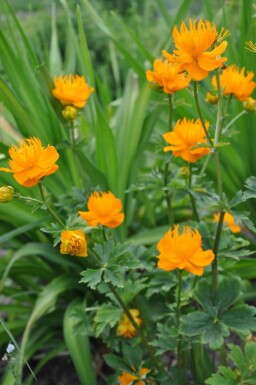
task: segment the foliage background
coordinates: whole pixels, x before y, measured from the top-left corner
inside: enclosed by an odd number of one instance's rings
[[[83,208],[90,190],[98,186],[111,189],[123,200],[127,221],[117,235],[121,240],[127,237],[140,244],[150,245],[156,242],[165,231],[167,222],[166,209],[161,191],[162,181],[159,175],[162,162],[160,151],[162,145],[161,134],[165,132],[167,119],[166,105],[161,96],[150,89],[145,79],[145,70],[151,67],[153,59],[161,54],[163,48],[171,49],[170,40],[172,27],[184,18],[193,17],[213,20],[218,27],[225,26],[231,33],[227,54],[230,64],[234,63],[249,70],[255,71],[255,55],[244,49],[245,41],[256,40],[255,4],[252,0],[238,1],[194,1],[172,2],[160,0],[134,1],[33,1],[27,2],[11,0],[10,5],[4,0],[1,5],[1,26],[0,39],[1,61],[0,73],[1,127],[0,153],[7,155],[9,145],[22,136],[38,136],[46,143],[57,145],[61,153],[60,172],[45,182],[55,201],[65,202],[66,211],[57,206],[61,215],[71,214],[75,210]],[[24,343],[30,355],[43,347],[50,352],[45,358],[45,362],[60,351],[73,345],[62,337],[62,327],[66,312],[63,303],[72,306],[74,297],[79,298],[79,304],[84,306],[84,289],[76,282],[84,262],[60,256],[57,249],[52,249],[51,237],[39,230],[47,219],[45,212],[37,209],[34,213],[22,200],[0,206],[1,229],[0,234],[1,250],[0,269],[2,297],[0,312],[8,312],[8,326],[15,337],[19,338],[26,327],[27,333]],[[60,112],[50,95],[53,75],[61,73],[82,72],[97,91],[80,119],[82,141],[76,146],[85,169],[83,178],[86,182],[86,189],[79,184],[64,125]],[[233,130],[238,132],[232,139],[232,146],[224,146],[221,152],[221,162],[226,165],[223,172],[224,190],[230,199],[241,189],[249,176],[256,175],[256,153],[253,146],[256,142],[255,115],[247,113],[234,123]],[[185,90],[175,101],[174,120],[187,114],[197,117],[191,90]],[[244,259],[237,268],[242,277],[254,279],[256,275],[256,265]],[[191,217],[188,201],[180,197],[175,208],[177,218]],[[251,220],[256,223],[256,208],[252,201],[248,201],[241,208],[250,213]],[[234,101],[230,115],[234,116],[243,110],[241,103]],[[211,121],[214,112],[213,107],[204,105],[203,115]],[[0,328],[0,340],[3,351],[10,337]],[[10,176],[1,174],[1,183],[14,184]],[[202,95],[210,88],[210,81],[201,84]],[[34,325],[39,320],[39,326],[33,337],[28,338]],[[27,190],[15,184],[16,190],[26,196]],[[214,175],[214,169],[210,162],[208,169],[210,177]],[[247,296],[255,299],[253,285]],[[29,192],[34,198],[39,196],[35,188]],[[45,321],[51,326],[46,334]],[[252,242],[254,249],[255,239],[249,232]],[[85,299],[91,304],[95,297]],[[42,305],[43,298],[47,298],[44,308]],[[66,191],[74,191],[70,196]],[[144,188],[138,191],[142,183]],[[73,185],[79,189],[72,190]]]

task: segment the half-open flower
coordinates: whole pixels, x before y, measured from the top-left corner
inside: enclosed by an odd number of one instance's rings
[[[41,179],[54,173],[58,170],[58,166],[55,163],[60,156],[54,146],[48,145],[45,149],[42,144],[39,138],[32,138],[23,140],[19,144],[19,146],[12,145],[9,150],[9,154],[11,158],[9,162],[10,168],[0,168],[0,171],[8,172],[12,172],[15,179],[19,184],[25,187],[34,187]]]
[[[55,87],[52,91],[53,96],[61,102],[63,106],[72,105],[77,108],[81,108],[84,107],[90,94],[95,90],[87,84],[84,76],[74,75],[61,75],[58,77],[54,76],[54,81]]]
[[[247,71],[246,75],[244,66],[240,71],[236,65],[232,65],[223,70],[220,76],[220,84],[223,91],[224,95],[234,95],[238,100],[245,101],[250,97],[256,86],[256,82],[253,81],[254,73],[251,71]],[[212,84],[215,89],[217,89],[217,83],[216,76],[213,76],[212,80]]]
[[[76,229],[78,230],[68,230],[62,231],[61,236],[61,240],[60,253],[63,254],[69,254],[72,256],[86,257],[87,255],[87,244],[84,233],[81,229]]]
[[[123,336],[127,338],[131,338],[135,336],[137,334],[137,330],[128,317],[124,311],[121,315],[120,321],[118,323],[117,330],[116,332],[117,336]],[[142,324],[142,320],[139,317],[140,314],[138,309],[129,309],[129,312],[133,319],[135,323],[139,326]]]
[[[196,275],[201,276],[204,270],[204,267],[209,265],[214,260],[214,254],[212,250],[203,251],[202,246],[202,239],[198,230],[192,230],[189,226],[184,227],[182,233],[179,235],[179,227],[178,225],[172,230],[170,229],[160,241],[157,245],[157,248],[161,255],[157,256],[158,260],[158,268],[168,271],[176,269],[183,269]]]
[[[229,228],[233,233],[237,233],[241,231],[241,227],[235,223],[235,219],[233,215],[231,213],[227,212],[225,212],[223,221]],[[214,221],[217,222],[218,222],[220,217],[220,213],[216,213],[215,215],[214,213]]]
[[[201,121],[198,119],[197,121],[184,119],[178,121],[175,126],[173,130],[166,133],[163,136],[165,140],[169,145],[164,147],[164,152],[171,151],[175,157],[180,157],[185,160],[191,163],[195,162],[203,156],[209,153],[211,151],[207,146],[207,142],[205,132],[202,125]],[[206,121],[205,124],[207,131],[209,127],[209,122]]]
[[[190,77],[183,71],[180,64],[176,63],[171,63],[166,60],[164,61],[161,59],[156,59],[154,62],[154,67],[153,71],[148,69],[146,72],[146,77],[149,82],[154,86],[156,85],[166,93],[168,94],[172,94],[177,91],[184,88],[188,87],[190,81]]]
[[[95,192],[90,195],[88,202],[88,211],[84,212],[79,210],[79,215],[87,222],[89,226],[97,226],[100,224],[106,227],[113,228],[117,227],[123,222],[124,218],[124,214],[120,212],[122,209],[122,204],[121,200],[115,197],[113,193],[109,192]]]

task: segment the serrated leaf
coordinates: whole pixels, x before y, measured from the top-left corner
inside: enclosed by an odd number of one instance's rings
[[[255,331],[256,329],[256,309],[255,307],[244,304],[240,305],[238,305],[233,308],[228,310],[223,316],[222,314],[221,320],[231,329],[239,333],[242,333],[248,335],[251,331]]]
[[[220,374],[213,374],[210,378],[205,381],[206,384],[215,385],[238,385],[241,383],[240,382],[237,378],[236,373],[230,368],[225,367],[221,367],[219,368]]]
[[[123,371],[133,373],[131,368],[124,359],[113,354],[106,354],[108,355],[104,355],[104,359],[107,364],[108,365],[114,369],[119,371]]]
[[[218,319],[214,319],[210,314],[198,311],[187,314],[186,316],[181,317],[181,333],[189,336],[193,336],[202,335],[202,343],[209,344],[210,348],[214,350],[219,348],[223,343],[225,337],[229,335],[229,331],[225,324]]]
[[[103,270],[102,268],[100,269],[88,269],[80,273],[84,277],[78,282],[81,283],[87,283],[88,285],[91,289],[95,289],[98,284],[102,281],[102,276]]]
[[[118,307],[111,304],[104,304],[98,309],[94,318],[96,338],[97,337],[101,336],[100,335],[107,326],[111,328],[113,328],[117,323],[120,319],[121,314],[122,310]]]
[[[112,271],[109,269],[105,269],[103,278],[104,282],[108,283],[110,282],[115,286],[120,288],[124,287],[124,276],[120,270],[121,269],[112,269]]]
[[[215,304],[219,312],[221,312],[231,306],[238,298],[240,294],[240,291],[241,283],[238,277],[229,277],[228,278],[224,278],[219,284],[216,295]]]
[[[150,344],[156,348],[156,355],[160,355],[166,352],[175,351],[177,347],[177,339],[178,335],[177,330],[175,327],[171,327],[167,325],[163,324],[159,324],[157,325],[158,329],[157,338]]]

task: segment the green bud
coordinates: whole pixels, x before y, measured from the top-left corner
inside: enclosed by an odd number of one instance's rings
[[[5,203],[9,202],[13,200],[14,192],[14,190],[12,186],[4,186],[0,188],[0,203]]]
[[[76,108],[70,105],[66,106],[65,108],[62,112],[63,117],[67,120],[71,121],[76,119],[77,117],[78,112]]]

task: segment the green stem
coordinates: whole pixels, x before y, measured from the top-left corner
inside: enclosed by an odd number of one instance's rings
[[[218,96],[217,117],[215,130],[214,145],[215,149],[217,144],[218,144],[220,135],[221,133],[221,124],[222,114],[221,116],[222,108],[222,93],[220,81],[219,71],[217,70],[215,70],[216,79]]]
[[[49,205],[45,196],[44,189],[44,187],[41,180],[38,184],[39,189],[42,199],[42,200],[46,207],[48,211],[51,215],[61,226],[61,227],[65,228],[66,227],[64,223],[62,221]]]
[[[218,145],[219,139],[221,132],[221,122],[222,100],[222,96],[220,80],[219,74],[218,70],[215,70],[216,76],[218,95],[218,104],[216,124],[214,142],[214,154],[216,173],[217,182],[217,186],[220,204],[221,210],[214,242],[213,253],[214,251],[215,256],[214,260],[212,264],[212,291],[215,297],[216,293],[218,281],[218,252],[219,244],[221,237],[222,230],[224,217],[225,213],[223,210],[224,197],[222,183],[221,170],[219,158],[219,152]]]
[[[192,163],[189,163],[189,168],[190,172],[189,179],[189,186],[188,184],[189,189],[189,193],[192,209],[194,218],[199,224],[200,220],[196,205],[196,201],[191,191],[192,189],[192,171],[193,171],[192,167]]]
[[[168,158],[165,164],[164,175],[164,185],[166,189],[164,192],[167,208],[168,218],[170,226],[173,227],[174,223],[174,217],[172,205],[172,196],[171,192],[167,190],[167,188],[169,181],[169,169],[170,159]],[[169,108],[168,125],[168,130],[171,131],[172,129],[172,118],[173,110],[172,99],[172,95],[168,95]]]
[[[247,111],[243,110],[240,113],[234,117],[223,129],[223,132],[228,130],[228,128],[232,126],[236,120],[237,120],[242,116],[245,114],[247,114]]]
[[[198,96],[198,92],[197,81],[194,81],[194,93],[195,101],[199,117],[203,128],[209,144],[212,148],[213,146],[212,139],[210,137],[207,129],[204,122],[201,110]]]
[[[76,147],[75,132],[75,128],[72,122],[71,121],[71,125],[69,128],[70,133],[70,137],[72,153],[75,165],[76,171],[74,174],[74,178],[75,180],[76,186],[81,188],[82,186],[82,184],[79,172],[80,168],[78,158],[77,160]]]
[[[168,131],[171,131],[172,129],[172,124],[173,110],[172,97],[173,96],[169,94],[168,96],[169,108],[168,124]]]
[[[41,201],[37,199],[29,197],[25,197],[18,193],[15,193],[14,196],[15,198],[27,201],[30,202],[28,201],[34,202],[39,204],[43,204],[43,201]]]
[[[169,190],[164,190],[165,198],[167,206],[167,210],[169,223],[172,228],[174,224],[174,217],[172,205],[172,195],[170,191]],[[167,189],[168,184],[169,180],[168,176],[169,172],[169,159],[168,159],[165,165],[164,176],[164,185],[166,189]]]
[[[178,279],[177,294],[177,298],[176,317],[176,321],[178,334],[177,341],[177,351],[178,371],[178,385],[182,385],[182,337],[180,333],[180,316],[181,312],[180,311],[181,299],[182,279],[182,272],[181,270],[177,270]]]
[[[213,250],[215,257],[212,263],[212,290],[214,297],[216,294],[217,287],[218,281],[217,283],[218,277],[218,250],[219,244],[221,237],[222,230],[224,217],[225,213],[224,211],[221,211],[220,214],[214,243]]]

